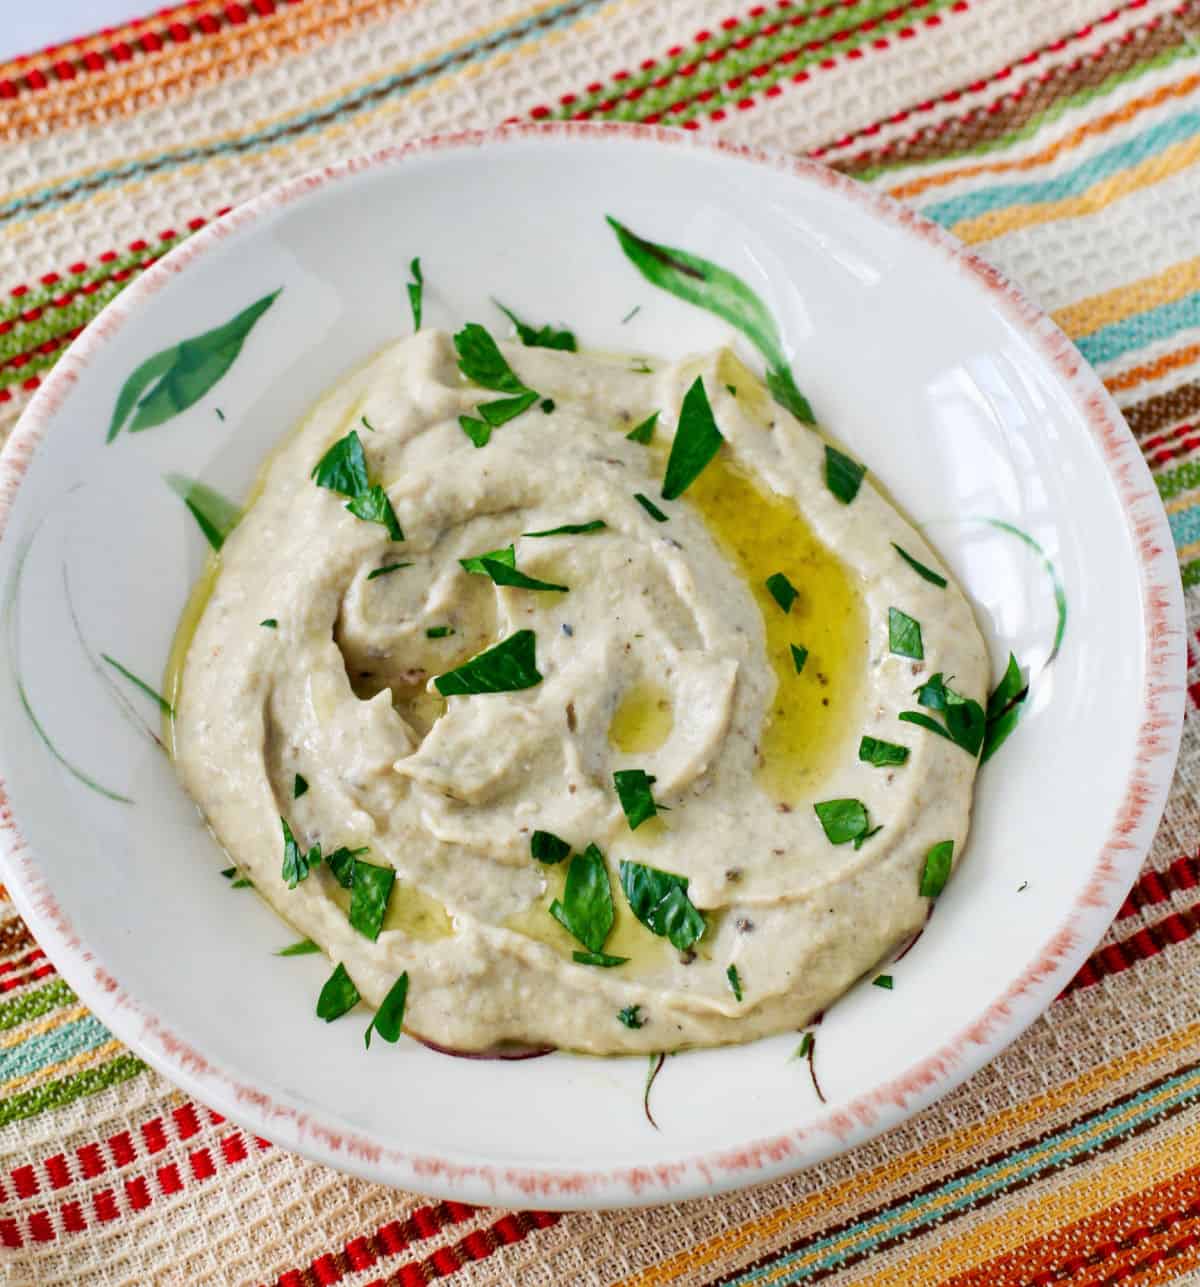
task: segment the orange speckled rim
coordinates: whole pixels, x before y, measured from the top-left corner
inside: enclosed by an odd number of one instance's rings
[[[1099,445],[1128,524],[1140,570],[1145,636],[1145,688],[1133,769],[1107,842],[1097,854],[1090,878],[1059,927],[1030,962],[974,1020],[940,1049],[848,1103],[831,1107],[811,1125],[727,1149],[645,1167],[606,1169],[533,1168],[472,1164],[388,1148],[315,1112],[302,1111],[208,1060],[126,990],[79,937],[24,840],[0,781],[0,851],[10,892],[29,927],[83,1002],[120,1038],[171,1081],[249,1130],[320,1162],[410,1191],[484,1204],[568,1209],[642,1205],[690,1198],[767,1181],[864,1142],[949,1092],[1015,1039],[1066,985],[1106,930],[1137,875],[1166,802],[1182,731],[1186,671],[1185,616],[1177,560],[1165,513],[1136,442],[1099,378],[1055,324],[1001,273],[940,228],[894,201],[812,161],[696,138],[678,130],[618,123],[525,123],[417,141],[337,164],[287,182],[236,208],[170,252],[113,300],[72,344],[34,396],[0,456],[0,539],[5,533],[14,498],[34,453],[61,403],[88,364],[139,307],[189,264],[263,217],[339,180],[439,151],[472,149],[524,139],[623,139],[633,144],[715,151],[785,171],[863,205],[882,221],[932,246],[986,289],[993,304],[1056,372]]]

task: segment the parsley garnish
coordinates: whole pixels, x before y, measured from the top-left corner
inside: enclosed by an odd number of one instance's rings
[[[953,842],[948,840],[934,845],[928,852],[925,858],[919,884],[919,894],[924,897],[935,898],[941,894],[948,880],[952,870]]]
[[[322,457],[313,470],[311,475],[316,484],[350,498],[354,498],[369,487],[368,474],[364,451],[356,431],[352,430],[348,435],[334,443]]]
[[[918,703],[928,709],[941,712],[945,721],[944,726],[928,715],[915,711],[900,712],[899,719],[922,727],[957,744],[974,758],[979,754],[983,741],[987,718],[979,703],[958,693],[945,683],[940,672],[916,690]]]
[[[532,687],[541,682],[543,676],[536,670],[535,635],[531,629],[518,631],[500,643],[471,659],[458,668],[435,677],[434,684],[440,694],[444,696],[517,691]]]
[[[636,1030],[644,1026],[645,1020],[640,1014],[640,1005],[635,1004],[624,1008],[617,1013],[618,1020],[628,1028]]]
[[[590,953],[600,954],[613,924],[614,914],[608,869],[603,855],[596,845],[590,843],[586,850],[574,856],[568,868],[562,901],[554,899],[548,911],[570,934],[584,945]]]
[[[735,965],[731,964],[727,969],[726,976],[736,1000],[740,1003],[743,1001],[743,992],[739,974]]]
[[[448,625],[440,625],[433,627],[427,628],[424,635],[428,638],[433,639],[448,637],[455,633],[454,628]]]
[[[941,588],[945,588],[948,584],[947,579],[921,563],[893,541],[893,547],[905,562],[925,580]]]
[[[357,1005],[361,998],[344,965],[339,963],[323,987],[319,995],[316,1010],[317,1016],[329,1023],[340,1017]]]
[[[378,938],[396,876],[395,870],[390,867],[384,867],[354,859],[349,920],[351,926],[372,941]]]
[[[569,331],[564,329],[556,329],[548,325],[536,328],[525,323],[510,310],[498,301],[493,301],[496,305],[510,320],[523,344],[528,347],[541,347],[555,350],[575,352],[577,348],[575,336]]]
[[[546,398],[541,401],[540,406],[543,413],[548,415],[553,413],[556,408],[556,404],[554,400],[550,398]]]
[[[873,985],[888,990],[893,990],[893,976],[886,974],[882,974],[873,978]]]
[[[399,542],[405,539],[389,498],[381,485],[370,483],[363,449],[356,431],[352,430],[348,435],[331,446],[312,471],[312,477],[318,485],[350,498],[346,508],[357,517],[365,521],[381,524],[387,529],[390,539]]]
[[[687,895],[688,879],[653,867],[622,860],[620,864],[620,880],[629,905],[636,918],[656,935],[667,938],[679,951],[686,951],[703,936],[706,926],[704,916],[691,902]]]
[[[844,504],[850,504],[856,497],[867,468],[829,445],[825,446],[825,478],[828,489]]]
[[[635,307],[620,320],[622,325],[626,324],[641,310],[641,304],[633,306]]]
[[[808,651],[805,646],[789,645],[796,673],[798,674],[802,673],[808,657]]]
[[[369,1048],[373,1031],[377,1032],[380,1038],[389,1043],[396,1043],[401,1035],[409,982],[407,970],[399,976],[376,1011],[364,1034],[365,1047]]]
[[[279,957],[292,957],[318,953],[321,949],[316,943],[309,939],[302,939],[276,952],[275,955]]]
[[[486,329],[477,323],[469,323],[452,338],[459,357],[459,369],[468,379],[489,389],[514,396],[476,406],[479,419],[463,416],[459,418],[460,425],[478,448],[489,442],[492,428],[503,424],[529,408],[541,396],[523,384],[513,371]]]
[[[419,258],[414,258],[410,264],[410,273],[414,280],[406,284],[413,319],[414,332],[421,329],[423,298],[423,286],[424,282]]]
[[[604,953],[576,951],[573,954],[573,960],[577,963],[608,968],[619,966],[628,962],[629,958],[609,955]]]
[[[510,545],[504,549],[460,560],[460,565],[469,573],[487,575],[496,585],[539,591],[568,592],[569,587],[533,578],[515,569],[515,548]]]
[[[297,885],[307,878],[312,867],[318,865],[322,860],[320,844],[313,845],[306,853],[301,848],[294,836],[286,819],[280,818],[285,843],[281,874],[289,889],[294,889]]]
[[[614,771],[613,778],[617,794],[631,830],[636,830],[641,823],[655,816],[660,807],[653,799],[651,788],[656,778],[639,769]]]
[[[804,1033],[801,1041],[793,1055],[793,1058],[802,1059],[806,1058],[812,1050],[814,1045],[814,1034],[810,1031]]]
[[[307,781],[301,774],[297,773],[294,778],[294,783],[293,794],[295,800],[304,795],[309,789],[309,785]]]
[[[353,850],[343,846],[332,852],[325,859],[326,866],[334,877],[343,888],[351,889],[353,885],[356,862],[358,856],[369,851],[366,846]]]
[[[905,764],[909,755],[909,748],[870,736],[864,735],[860,742],[858,757],[860,761],[877,766],[889,766]]]
[[[715,422],[701,376],[697,376],[684,397],[668,461],[661,494],[665,500],[676,500],[699,475],[716,454],[724,440]]]
[[[412,566],[412,562],[397,562],[372,570],[367,576],[367,580],[375,579],[391,573],[397,570]]]
[[[607,525],[605,521],[597,519],[588,522],[576,524],[566,524],[555,528],[539,531],[522,533],[524,537],[535,538],[549,537],[560,535],[586,534],[605,529]]]
[[[655,521],[660,523],[668,521],[668,516],[662,511],[642,493],[634,493],[634,498],[642,507]]]
[[[643,445],[648,445],[652,442],[660,411],[655,411],[632,430],[625,435],[627,439]]]
[[[766,587],[784,613],[789,613],[799,593],[784,573],[776,572],[767,578],[765,583]]]
[[[923,644],[920,623],[897,608],[889,607],[888,617],[889,623],[889,645],[892,653],[915,660],[924,660]]]
[[[366,429],[371,432],[376,432],[375,428],[368,419],[364,413],[360,417],[361,422]]]
[[[243,875],[239,873],[237,867],[232,867],[222,870],[220,874],[225,878],[231,882],[231,888],[235,889],[242,888],[253,888],[252,882]]]
[[[815,803],[814,810],[830,843],[837,845],[852,842],[856,850],[869,838],[878,832],[882,827],[870,828],[867,809],[860,800],[844,798]]]
[[[261,627],[276,629],[278,626],[278,621],[274,618],[268,618],[263,620],[259,623]]]
[[[531,834],[530,847],[532,857],[543,864],[552,865],[560,862],[570,854],[570,845],[555,834],[542,830],[536,830]]]
[[[995,753],[1016,727],[1022,706],[1028,695],[1029,689],[1028,683],[1024,680],[1014,655],[1010,653],[1005,673],[1000,682],[989,697],[986,712],[986,725],[982,748],[981,763],[986,761]]]

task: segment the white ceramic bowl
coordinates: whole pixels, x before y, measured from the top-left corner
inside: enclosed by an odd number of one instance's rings
[[[116,1035],[194,1096],[276,1143],[387,1184],[474,1201],[567,1208],[656,1202],[761,1181],[854,1145],[935,1100],[1013,1040],[1052,1000],[1101,936],[1138,871],[1168,793],[1183,710],[1184,640],[1180,585],[1166,520],[1137,447],[1101,384],[1055,326],[992,269],[921,218],[815,164],[702,145],[672,131],[570,125],[437,140],[338,165],[271,190],[192,237],[128,287],[74,343],[34,398],[0,459],[0,574],[5,590],[0,666],[4,874],[23,916],[70,984]],[[427,325],[499,324],[490,296],[537,320],[567,320],[587,345],[680,355],[728,339],[727,326],[645,283],[617,248],[606,212],[648,236],[707,256],[744,277],[776,315],[798,379],[822,418],[926,529],[972,597],[998,669],[1010,648],[1032,672],[1030,708],[1003,752],[981,770],[971,843],[920,943],[893,969],[894,991],[860,985],[829,1012],[819,1030],[815,1063],[828,1103],[819,1102],[794,1036],[669,1058],[654,1088],[655,1130],[641,1113],[646,1060],[556,1056],[510,1064],[442,1057],[409,1040],[364,1051],[360,1023],[322,1024],[312,1012],[327,962],[272,955],[294,936],[251,892],[230,890],[219,853],[150,737],[154,705],[99,659],[105,653],[154,685],[206,548],[202,533],[164,477],[180,473],[240,498],[266,451],[326,387],[410,323],[404,286],[411,257],[423,259]],[[198,403],[152,430],[105,439],[118,390],[152,353],[217,325],[282,286],[230,369]],[[1053,577],[1066,594],[1066,630],[1057,660],[1046,666],[1058,620]],[[1046,557],[985,520],[1010,524],[1035,539]]]

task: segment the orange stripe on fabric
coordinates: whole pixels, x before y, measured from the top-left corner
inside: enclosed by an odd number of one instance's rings
[[[85,97],[72,90],[71,84],[59,85],[43,93],[20,96],[5,108],[5,125],[17,138],[42,134],[48,130],[72,128],[84,122],[133,115],[139,111],[161,107],[163,98],[195,91],[199,81],[208,86],[233,76],[242,77],[267,63],[308,50],[316,43],[330,44],[356,25],[384,17],[396,7],[387,0],[341,0],[335,5],[281,7],[252,26],[227,26],[202,41],[188,41],[132,62],[114,64],[94,76]]]
[[[1108,1160],[1093,1163],[1079,1179],[1065,1182],[1045,1181],[1036,1197],[1027,1194],[1024,1201],[991,1209],[986,1217],[974,1219],[969,1227],[956,1232],[953,1227],[936,1231],[932,1240],[917,1245],[901,1260],[855,1278],[855,1287],[911,1287],[916,1283],[979,1282],[985,1287],[1028,1287],[1031,1275],[1017,1263],[1017,1277],[996,1277],[997,1250],[1020,1248],[1036,1240],[1055,1238],[1064,1226],[1073,1226],[1118,1203],[1129,1202],[1148,1187],[1169,1184],[1174,1177],[1188,1169],[1200,1154],[1200,1120],[1194,1120],[1177,1132],[1159,1135],[1139,1149],[1123,1149]],[[973,1273],[988,1265],[988,1271],[977,1279],[955,1278]]]
[[[931,189],[975,176],[1026,171],[1049,163],[1090,139],[1100,136],[1173,98],[1182,98],[1200,87],[1200,72],[1127,102],[1115,111],[1085,123],[1040,151],[1018,159],[976,164],[921,177],[888,189],[889,195],[901,199],[913,198]]]
[[[1030,1242],[965,1274],[952,1277],[942,1287],[1006,1287],[1010,1284],[1037,1282],[1041,1275],[1053,1275],[1055,1280],[1089,1281],[1093,1273],[1102,1277],[1120,1267],[1137,1263],[1158,1244],[1175,1242],[1200,1223],[1200,1167],[1194,1167],[1108,1205],[1092,1215]]]
[[[1130,316],[1179,299],[1200,288],[1200,256],[1172,265],[1156,274],[1079,301],[1053,313],[1053,318],[1070,338],[1077,339]]]
[[[1200,135],[1168,147],[1164,151],[1097,183],[1079,195],[1052,202],[1013,205],[960,221],[949,230],[969,244],[977,244],[1020,229],[1038,226],[1063,219],[1094,214],[1133,192],[1155,185],[1193,165],[1200,156]]]
[[[850,1179],[825,1188],[821,1192],[755,1218],[704,1243],[621,1281],[620,1287],[664,1287],[695,1265],[697,1256],[727,1254],[775,1238],[795,1224],[844,1204],[861,1203],[887,1186],[921,1173],[926,1168],[952,1161],[956,1155],[986,1146],[990,1142],[1043,1119],[1049,1113],[1059,1111],[1161,1060],[1188,1050],[1200,1041],[1200,1021],[1027,1100]]]
[[[1104,382],[1110,392],[1115,393],[1129,390],[1143,383],[1150,382],[1179,369],[1190,366],[1200,359],[1200,342],[1165,355],[1150,362],[1133,367],[1117,375],[1107,378]]]

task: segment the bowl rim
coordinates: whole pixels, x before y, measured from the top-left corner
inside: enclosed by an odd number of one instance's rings
[[[175,1034],[166,1020],[140,1004],[79,936],[44,877],[16,822],[5,784],[0,776],[0,857],[12,899],[35,937],[79,997],[113,1033],[174,1084],[255,1134],[311,1159],[374,1181],[435,1197],[487,1204],[575,1209],[647,1205],[721,1192],[779,1177],[865,1142],[949,1092],[1003,1050],[1050,1004],[1103,935],[1141,868],[1166,802],[1182,732],[1186,679],[1185,612],[1178,564],[1164,509],[1137,443],[1102,381],[1054,322],[1000,271],[934,223],[894,200],[815,161],[666,128],[614,122],[536,122],[432,136],[336,162],[277,184],[210,223],[164,255],[117,295],[70,345],[28,404],[0,454],[0,540],[4,539],[17,490],[57,410],[86,367],[131,314],[194,260],[271,214],[335,182],[440,152],[494,147],[525,140],[622,140],[640,146],[665,146],[761,164],[826,187],[865,208],[887,225],[929,245],[985,289],[993,305],[1053,369],[1097,442],[1129,529],[1139,567],[1145,644],[1145,685],[1133,766],[1108,839],[1097,856],[1087,883],[1054,933],[1012,981],[956,1037],[865,1094],[827,1109],[815,1122],[737,1147],[718,1149],[651,1166],[589,1167],[470,1164],[386,1148],[330,1118],[283,1103],[210,1060]]]

